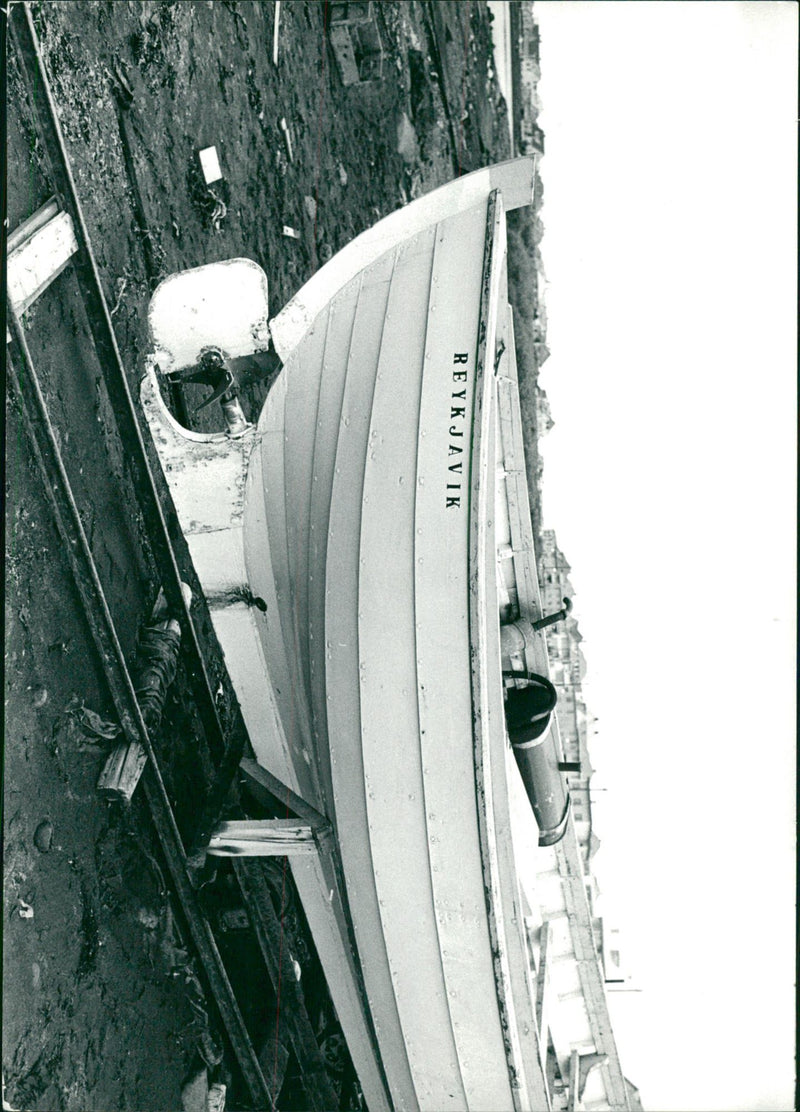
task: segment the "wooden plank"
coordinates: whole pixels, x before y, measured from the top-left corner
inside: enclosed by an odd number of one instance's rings
[[[329,315],[325,314],[311,328],[297,351],[287,372],[287,390],[284,413],[284,472],[285,480],[284,505],[292,624],[290,630],[297,682],[303,686],[302,699],[310,707],[310,668],[308,638],[309,628],[309,602],[308,595],[310,510],[313,468],[313,448],[318,415],[323,360]]]
[[[227,820],[218,824],[214,832],[215,837],[224,838],[227,834],[240,840],[263,841],[273,841],[277,843],[290,845],[295,842],[314,842],[314,833],[311,825],[294,818],[270,818],[263,819]]]
[[[316,848],[312,840],[292,843],[271,841],[259,841],[252,839],[244,839],[231,836],[212,834],[207,845],[207,851],[211,856],[230,857],[291,857],[299,855],[310,856],[316,854]]]
[[[416,644],[420,750],[425,776],[424,802],[435,911],[442,965],[460,1069],[469,1108],[511,1107],[512,1101],[495,986],[478,830],[472,745],[472,705],[470,670],[468,566],[470,433],[478,341],[478,319],[486,226],[485,202],[466,215],[449,218],[438,227],[421,399],[421,423],[426,431],[418,446],[414,541],[414,596],[417,626]]]
[[[308,642],[309,672],[314,740],[327,813],[333,816],[334,808],[327,717],[325,630],[326,568],[331,496],[346,374],[350,355],[354,318],[361,282],[360,277],[342,291],[328,307],[325,347],[323,354],[316,429],[313,445],[312,485],[309,508],[308,595]]]
[[[288,760],[292,771],[276,766],[267,748],[257,756],[319,810],[323,803],[313,755],[310,716],[296,655],[286,526],[284,438],[285,405],[289,367],[285,369],[272,388],[257,427],[257,445],[253,452],[248,470],[244,522],[244,547],[248,581],[253,592],[263,598],[267,605],[266,613],[253,617],[263,643],[264,661],[278,708],[285,752],[276,755],[280,761]],[[258,725],[248,721],[248,730]]]
[[[243,758],[240,763],[240,767],[246,787],[259,802],[271,808],[277,804],[286,807],[313,830],[316,837],[320,837],[330,832],[330,823],[324,815],[317,811],[270,772],[251,758]]]
[[[33,214],[18,225],[7,235],[6,252],[8,256],[29,239],[34,233],[52,220],[59,212],[57,199],[53,197],[38,209]]]
[[[64,269],[72,255],[79,249],[70,215],[62,211],[34,231],[20,246],[10,252],[7,259],[7,286],[8,296],[16,312],[19,316],[27,309]]]
[[[398,1105],[414,1108],[416,1100],[383,937],[370,845],[361,737],[358,622],[361,497],[375,377],[394,257],[393,251],[363,272],[354,318],[332,482],[326,565],[325,631],[326,699],[335,817],[355,935],[373,1016],[381,1032],[381,1046],[392,1097]]]
[[[372,862],[388,959],[417,1097],[422,1108],[464,1108],[465,1100],[442,967],[428,853],[428,836],[417,698],[416,622],[424,616],[424,604],[415,610],[414,569],[416,459],[420,433],[420,396],[435,233],[427,231],[397,249],[389,292],[369,424],[362,498],[359,565],[358,630],[361,735]],[[431,414],[422,414],[423,432],[432,436]],[[458,298],[458,313],[463,313],[463,298]]]

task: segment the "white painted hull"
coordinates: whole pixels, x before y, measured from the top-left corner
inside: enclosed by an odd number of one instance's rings
[[[444,190],[393,215],[321,270],[269,327],[281,337],[285,366],[269,395],[255,432],[239,441],[193,435],[192,459],[178,452],[179,429],[163,409],[152,373],[141,394],[185,531],[258,761],[332,821],[345,889],[331,888],[334,910],[354,939],[355,953],[327,939],[351,972],[331,988],[370,1107],[488,1112],[549,1107],[515,853],[535,843],[535,824],[512,813],[522,788],[505,732],[499,608],[522,576],[525,598],[537,596],[532,546],[517,537],[514,522],[528,514],[517,407],[513,438],[509,405],[518,405],[515,375],[495,374],[499,336],[513,349],[505,289],[504,175],[494,168],[453,184],[450,205]],[[202,505],[209,458],[226,479],[227,520],[218,519],[215,498]],[[326,929],[318,900],[311,909],[314,881],[303,858],[291,861],[311,921]],[[231,600],[238,585],[264,600],[266,612]],[[510,164],[513,204],[523,203],[520,166]],[[523,664],[546,671],[543,642]],[[498,573],[498,547],[516,550]]]
[[[288,746],[279,756],[271,745],[256,755],[274,772],[287,778],[334,821],[359,957],[393,1100],[398,1108],[511,1110],[527,1089],[523,1060],[539,1055],[504,1024],[514,999],[499,1000],[493,936],[499,929],[484,893],[491,876],[479,825],[487,820],[476,789],[474,726],[470,574],[476,576],[474,498],[495,494],[493,349],[484,376],[480,333],[488,203],[485,199],[396,245],[349,282],[322,311],[289,359],[262,413],[248,474],[243,517],[248,584],[269,606],[260,628],[266,660],[282,660],[278,690]],[[496,692],[491,711],[505,761],[496,586],[492,579],[480,594],[492,629],[479,668],[482,684]],[[494,271],[496,306],[504,254],[504,217],[498,200]],[[480,575],[494,576],[494,535],[489,520],[480,535],[488,557]],[[482,450],[476,410],[489,440]],[[521,1072],[512,1082],[509,1058]]]

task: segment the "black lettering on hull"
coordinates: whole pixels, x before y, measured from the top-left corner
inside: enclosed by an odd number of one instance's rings
[[[451,395],[450,421],[452,422],[448,430],[450,441],[448,447],[448,456],[461,455],[464,449],[456,441],[464,438],[466,422],[466,385],[458,389],[454,388]],[[458,369],[452,369],[452,380],[455,387],[468,381],[468,369],[461,369],[469,361],[469,352],[454,352],[453,363]],[[462,484],[459,478],[458,482],[451,481],[446,484],[446,509],[461,507]],[[463,475],[463,461],[459,460],[449,465],[450,478]]]

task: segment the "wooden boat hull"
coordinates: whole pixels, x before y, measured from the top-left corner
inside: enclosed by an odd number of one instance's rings
[[[144,384],[143,399],[191,550],[259,762],[332,821],[344,885],[337,895],[356,950],[345,956],[363,985],[363,1017],[344,991],[334,996],[340,1015],[352,1006],[352,1029],[376,1048],[377,1074],[362,1054],[359,1072],[369,1076],[374,1107],[497,1110],[549,1107],[516,863],[511,798],[524,795],[505,732],[497,548],[509,539],[508,490],[519,485],[519,461],[508,465],[509,390],[500,382],[498,336],[507,330],[503,174],[480,172],[425,208],[418,203],[380,223],[356,254],[346,248],[323,297],[322,279],[312,280],[271,326],[286,360],[253,433],[234,443],[193,434],[194,461],[176,460],[179,431],[159,401],[153,373]],[[224,479],[228,516],[202,504],[212,457]],[[260,609],[230,601],[241,586],[262,601]],[[523,203],[519,165],[512,165],[514,204]],[[528,545],[520,569],[533,559]]]
[[[393,1096],[399,1107],[511,1109],[513,1099],[496,985],[484,884],[473,747],[469,570],[471,481],[480,314],[486,247],[488,199],[405,240],[373,262],[337,294],[287,361],[281,383],[266,402],[249,468],[244,516],[247,573],[253,592],[276,604],[262,623],[266,659],[285,656],[288,685],[281,695],[291,766],[282,768],[334,820],[360,960]],[[274,768],[274,752],[257,755]]]

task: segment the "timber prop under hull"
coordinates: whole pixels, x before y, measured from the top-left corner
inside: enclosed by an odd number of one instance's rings
[[[509,421],[519,423],[515,381],[505,372],[504,345],[512,342],[506,297],[504,189],[502,166],[454,183],[453,204],[425,199],[381,222],[393,225],[392,235],[370,233],[360,259],[336,257],[325,296],[321,270],[281,317],[295,332],[256,429],[235,440],[185,433],[165,411],[152,366],[141,395],[217,631],[258,761],[331,820],[344,889],[330,888],[355,943],[349,961],[363,990],[360,1001],[334,999],[341,1016],[351,1008],[349,1043],[370,1043],[353,1054],[370,1107],[495,1110],[549,1107],[514,850],[512,800],[522,789],[506,736],[500,610],[513,592],[514,574],[498,566],[498,549],[514,540],[508,489],[519,486],[520,459],[510,460]],[[519,199],[520,162],[509,165],[509,192]],[[264,602],[263,610],[235,600],[242,588]]]

